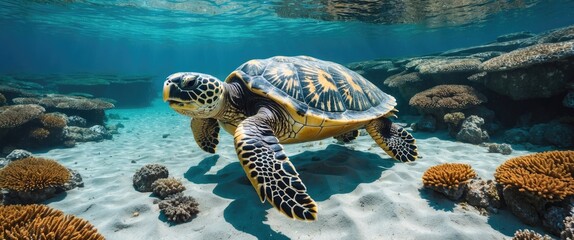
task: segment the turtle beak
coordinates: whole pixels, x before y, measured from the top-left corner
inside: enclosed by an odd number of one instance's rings
[[[166,102],[172,100],[180,100],[180,99],[182,95],[182,92],[177,85],[177,83],[173,82],[173,81],[169,79],[165,81],[163,88],[163,101]],[[188,94],[184,94],[183,96],[185,96]]]

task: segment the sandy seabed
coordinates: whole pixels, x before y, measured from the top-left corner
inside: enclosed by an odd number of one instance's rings
[[[236,157],[232,136],[222,131],[216,155],[201,151],[193,139],[189,125],[189,118],[177,114],[157,100],[153,107],[140,109],[114,109],[107,112],[130,118],[126,120],[109,120],[109,124],[120,122],[125,126],[113,140],[98,142],[80,143],[75,148],[53,150],[33,154],[58,160],[65,166],[80,171],[86,187],[74,189],[48,201],[48,205],[90,221],[108,239],[369,239],[502,239],[512,237],[516,230],[530,227],[522,223],[507,210],[485,216],[475,209],[457,204],[430,190],[423,189],[421,177],[425,170],[440,163],[469,163],[482,179],[492,179],[496,167],[509,158],[530,153],[524,150],[516,150],[510,155],[488,153],[486,148],[453,141],[445,134],[414,133],[422,158],[413,163],[402,163],[394,161],[379,148],[369,136],[361,136],[350,144],[340,145],[333,139],[284,146],[287,154],[297,169],[310,194],[319,206],[318,221],[305,222],[289,219],[271,207],[269,203],[262,204],[246,177]],[[132,177],[139,168],[150,163],[162,164],[169,169],[170,176],[180,179],[187,189],[183,194],[195,197],[201,211],[192,221],[176,225],[170,224],[160,212],[152,194],[137,192],[132,185]]]

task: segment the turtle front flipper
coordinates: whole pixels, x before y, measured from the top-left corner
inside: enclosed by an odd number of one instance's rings
[[[369,134],[384,151],[394,159],[404,162],[415,161],[418,155],[415,140],[412,135],[403,128],[393,123],[388,119],[383,117],[371,121],[367,124],[366,129]]]
[[[292,218],[311,221],[316,220],[317,210],[317,206],[313,199],[307,194],[306,188],[299,177],[297,172],[294,167],[285,154],[282,147],[274,135],[272,128],[265,119],[268,115],[259,113],[244,120],[237,128],[234,135],[235,147],[242,166],[261,200],[263,203],[266,199],[279,211]]]
[[[357,130],[353,130],[334,137],[337,141],[345,143],[348,143],[356,139],[359,135],[359,131]]]
[[[216,147],[219,142],[218,137],[220,128],[217,120],[212,118],[193,118],[191,121],[191,128],[196,142],[201,149],[207,152],[211,153],[215,153]]]

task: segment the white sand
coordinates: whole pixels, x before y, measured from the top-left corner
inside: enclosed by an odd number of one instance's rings
[[[35,155],[56,159],[66,166],[79,171],[84,179],[85,187],[72,190],[51,200],[48,205],[88,220],[108,239],[406,239],[499,239],[511,237],[516,230],[529,227],[521,223],[507,210],[485,217],[473,208],[464,208],[431,191],[422,189],[421,176],[426,169],[437,164],[449,162],[469,163],[482,178],[491,179],[495,168],[510,157],[530,153],[516,150],[509,156],[491,153],[482,147],[451,141],[445,134],[438,138],[431,134],[414,132],[422,158],[411,165],[393,161],[366,135],[350,144],[338,146],[333,139],[294,145],[285,145],[285,150],[296,167],[310,194],[319,205],[319,219],[315,222],[302,222],[289,219],[271,207],[269,203],[261,204],[242,170],[236,157],[231,136],[222,131],[217,153],[213,155],[203,152],[196,146],[189,128],[189,119],[176,114],[163,103],[157,101],[154,108],[128,110],[116,109],[107,112],[120,114],[130,120],[111,120],[110,123],[121,122],[126,126],[111,140],[95,143],[81,143],[70,149],[56,149]],[[138,192],[132,187],[132,176],[141,166],[152,163],[164,164],[169,170],[171,176],[182,180],[187,189],[184,194],[196,197],[201,212],[190,222],[172,226],[162,218],[151,194]],[[168,138],[162,138],[162,134],[169,134]],[[133,212],[140,212],[135,218]]]

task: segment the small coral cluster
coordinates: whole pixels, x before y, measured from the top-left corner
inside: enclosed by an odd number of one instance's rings
[[[494,212],[507,205],[512,213],[525,223],[534,226],[542,225],[544,229],[555,235],[572,235],[572,220],[574,197],[574,151],[550,151],[511,158],[498,167],[494,175],[495,181],[484,181],[479,179],[469,165],[465,164],[451,163],[443,164],[431,167],[423,174],[423,182],[424,186],[447,195],[448,199],[459,200],[464,196],[465,200],[471,205]],[[527,237],[534,236],[535,232],[523,231],[516,234],[515,239],[540,239]]]
[[[512,240],[552,240],[551,236],[545,235],[544,236],[531,230],[525,229],[524,230],[520,230],[516,231]]]
[[[61,211],[49,207],[44,205],[34,205],[12,205],[4,206],[0,205],[0,234],[0,239],[15,240],[34,240],[38,239],[49,240],[59,240],[63,239],[72,240],[101,240],[106,239],[87,221],[72,215],[66,215]]]
[[[184,196],[182,192],[185,190],[185,186],[178,180],[174,178],[168,178],[169,173],[167,168],[165,166],[157,164],[148,164],[139,169],[134,175],[133,180],[133,184],[135,189],[141,192],[152,192],[161,199],[164,199],[159,202],[159,207],[168,220],[176,223],[180,223],[190,221],[199,211],[198,204],[192,196]]]

